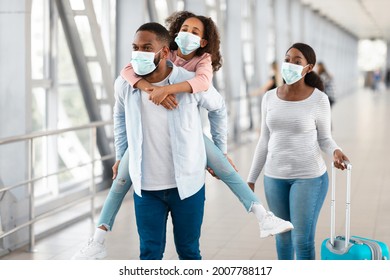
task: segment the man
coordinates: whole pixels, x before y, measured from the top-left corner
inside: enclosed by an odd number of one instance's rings
[[[118,77],[115,84],[114,128],[117,159],[121,158],[128,146],[129,150],[129,171],[133,183],[136,220],[140,241],[140,259],[162,259],[165,247],[167,216],[171,214],[174,231],[174,238],[177,252],[180,259],[201,259],[199,244],[204,209],[205,191],[204,187],[205,179],[206,158],[200,114],[198,108],[202,107],[209,111],[208,116],[214,142],[221,150],[226,151],[227,131],[227,117],[224,99],[212,86],[207,92],[194,94],[180,93],[176,95],[177,109],[168,110],[151,102],[147,93],[129,85],[122,77]],[[132,65],[136,73],[152,84],[159,86],[183,82],[192,78],[195,74],[175,65],[167,60],[171,38],[166,28],[157,23],[146,23],[137,30],[133,43]]]

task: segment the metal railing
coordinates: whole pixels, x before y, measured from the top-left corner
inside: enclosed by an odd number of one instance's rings
[[[17,187],[23,186],[27,185],[29,204],[29,219],[28,221],[0,234],[0,240],[9,235],[21,229],[28,227],[29,229],[29,252],[35,252],[35,241],[34,224],[38,221],[74,206],[89,199],[91,208],[90,213],[92,220],[94,220],[95,208],[95,203],[94,199],[96,194],[95,171],[95,166],[96,162],[102,162],[109,159],[114,158],[114,154],[103,156],[95,160],[95,152],[97,145],[97,128],[108,125],[112,125],[112,121],[99,121],[80,126],[62,129],[39,132],[18,136],[11,137],[0,139],[0,145],[8,144],[18,142],[27,141],[27,155],[28,159],[27,174],[28,179],[9,186],[3,186],[0,190],[0,195]],[[33,147],[35,139],[49,136],[58,135],[63,133],[75,131],[89,129],[90,131],[90,156],[91,160],[77,165],[59,170],[56,172],[37,177],[33,177]],[[44,213],[38,216],[35,215],[35,209],[34,184],[36,181],[60,174],[70,170],[89,165],[91,166],[91,170],[89,194],[81,198]]]

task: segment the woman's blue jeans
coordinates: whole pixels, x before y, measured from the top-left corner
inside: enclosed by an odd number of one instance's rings
[[[315,259],[315,235],[317,220],[328,190],[328,173],[326,172],[321,176],[316,178],[306,179],[277,179],[264,176],[264,185],[266,198],[269,208],[276,216],[289,221],[294,225],[294,229],[288,232],[279,234],[275,236],[278,259],[285,260],[293,260],[295,256],[299,260],[311,260]]]
[[[235,170],[222,152],[208,137],[204,135],[204,140],[207,158],[207,166],[214,170],[215,174],[226,184],[240,201],[248,212],[250,211],[253,204],[256,203],[260,203],[260,201],[244,180],[242,178]],[[118,173],[116,178],[113,182],[110,190],[102,209],[98,223],[98,226],[104,225],[108,230],[112,230],[113,224],[117,213],[126,194],[129,190],[132,184],[129,172],[129,158],[128,149],[127,149],[120,162],[118,169]]]
[[[174,240],[179,259],[184,260],[200,260],[201,258],[199,246],[199,242],[204,211],[205,193],[204,185],[197,193],[185,199],[181,200],[177,188],[158,191],[142,191],[142,198],[134,193],[134,203],[137,227],[140,240],[140,260],[161,260],[165,251],[166,237],[166,233],[168,214],[170,213],[172,219]]]

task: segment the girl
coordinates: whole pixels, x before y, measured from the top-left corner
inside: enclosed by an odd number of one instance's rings
[[[171,46],[170,60],[175,64],[195,72],[196,76],[192,79],[182,83],[160,87],[154,87],[140,77],[135,75],[131,64],[127,65],[121,72],[122,76],[133,86],[150,93],[150,100],[156,104],[161,104],[168,109],[174,109],[177,105],[174,94],[181,92],[187,92],[191,94],[207,90],[212,81],[213,71],[217,71],[221,67],[220,42],[218,31],[212,19],[201,16],[197,16],[189,12],[184,11],[175,13],[166,19],[171,36],[175,39]],[[260,236],[265,237],[293,229],[291,223],[277,218],[270,212],[266,211],[247,184],[239,175],[231,164],[229,159],[208,137],[204,136],[206,150],[208,171],[214,176],[221,178],[237,196],[248,212],[253,212],[258,220],[260,227]],[[113,168],[113,177],[114,181],[103,207],[95,234],[85,246],[72,259],[100,259],[106,257],[106,252],[104,244],[104,237],[107,231],[112,230],[113,223],[125,195],[132,185],[128,169],[128,149],[123,156],[115,164]]]

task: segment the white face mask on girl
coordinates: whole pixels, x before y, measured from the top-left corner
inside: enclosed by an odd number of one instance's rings
[[[198,36],[188,32],[179,32],[175,39],[175,41],[180,49],[180,50],[183,55],[187,55],[198,49],[200,46],[200,42],[201,38]]]
[[[157,67],[159,63],[161,60],[157,63],[157,66],[154,62],[155,56],[156,55],[163,49],[161,49],[157,52],[156,53],[152,52],[132,51],[132,58],[131,62],[133,69],[136,74],[140,76],[144,76],[149,74],[153,72]]]
[[[285,80],[286,84],[290,85],[295,83],[305,76],[306,74],[302,76],[302,72],[305,67],[309,66],[309,64],[303,67],[303,66],[295,64],[284,62],[283,63],[281,69],[281,73],[284,80]]]

